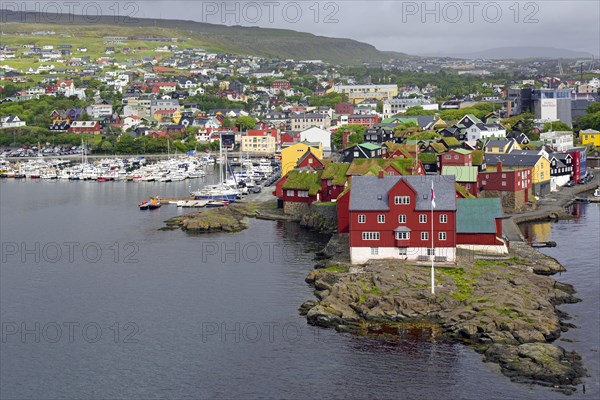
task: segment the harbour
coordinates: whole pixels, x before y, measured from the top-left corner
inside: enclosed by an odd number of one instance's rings
[[[239,397],[288,398],[324,396],[367,397],[375,391],[395,397],[399,390],[409,397],[447,397],[469,399],[539,398],[556,399],[572,398],[545,388],[514,383],[499,373],[493,364],[481,363],[481,356],[461,344],[446,341],[426,329],[409,330],[399,338],[358,337],[308,325],[296,308],[314,295],[303,279],[313,267],[315,252],[322,248],[327,239],[298,227],[296,223],[252,220],[248,229],[233,235],[224,233],[200,237],[180,231],[160,232],[165,220],[186,213],[181,207],[163,207],[150,213],[132,212],[137,201],[162,183],[114,184],[5,180],[0,183],[2,242],[23,243],[32,251],[39,242],[40,255],[6,255],[7,263],[2,262],[0,289],[3,322],[23,321],[29,329],[49,327],[36,344],[34,336],[9,335],[0,353],[3,368],[1,397],[55,397],[62,395],[73,398],[125,396],[129,398],[146,398],[159,392],[168,397]],[[581,353],[591,377],[585,379],[589,399],[599,394],[597,323],[599,271],[592,263],[599,255],[590,253],[589,241],[598,240],[597,228],[600,215],[597,204],[580,204],[574,220],[528,225],[523,234],[535,241],[557,241],[557,248],[544,249],[568,268],[559,278],[573,284],[584,301],[560,307],[572,315],[575,328],[569,330],[560,345]],[[64,329],[61,341],[49,344],[51,323],[96,323],[102,327],[102,340],[89,344],[80,334],[70,343]],[[66,249],[57,263],[53,254],[42,254],[49,243],[79,243],[71,263]],[[139,327],[133,342],[114,341],[115,322]],[[172,182],[162,194],[174,198],[189,196],[187,182]],[[91,228],[82,230],[78,224],[63,224],[57,232],[54,221],[76,218]],[[246,383],[242,385],[223,385],[222,377]],[[95,264],[93,250],[97,244],[103,255]],[[144,385],[130,385],[131,380],[148,382]],[[121,250],[115,262],[114,248]],[[92,250],[82,254],[85,245]]]

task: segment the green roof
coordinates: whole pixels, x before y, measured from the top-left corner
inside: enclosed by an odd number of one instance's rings
[[[458,149],[453,149],[454,152],[464,155],[467,155],[472,153],[472,151],[460,148],[456,148]]]
[[[475,196],[474,196],[470,193],[468,191],[464,186],[458,183],[456,183],[455,186],[456,191],[462,195],[464,199],[465,198],[475,198]]]
[[[418,155],[418,159],[422,162],[429,163],[433,163],[437,162],[437,155],[434,153],[419,153]]]
[[[377,144],[366,142],[368,143],[363,143],[359,144],[359,146],[369,150],[375,150],[383,148],[382,147],[382,146]]]
[[[379,159],[376,158],[372,159],[354,159],[346,173],[349,175],[377,175],[380,171],[385,169],[390,166],[394,168],[402,175],[409,175],[410,173],[409,169],[413,165],[414,159],[410,158],[404,159],[400,158],[394,159]]]
[[[442,171],[442,175],[452,175],[456,177],[457,182],[477,182],[478,167],[474,166],[445,166]]]
[[[473,154],[472,161],[474,165],[481,165],[483,164],[484,156],[484,151],[482,150],[473,150],[472,153]]]
[[[495,219],[503,216],[500,198],[469,198],[467,199],[457,199],[457,233],[496,233],[496,226]]]
[[[447,146],[460,146],[461,144],[459,140],[454,137],[447,137],[442,139],[439,141],[443,141]]]
[[[332,163],[327,163],[320,179],[332,179],[332,183],[335,185],[342,185],[346,183],[346,174],[350,166],[350,163]]]
[[[309,195],[316,195],[321,188],[321,183],[320,178],[322,174],[323,170],[317,171],[307,171],[293,170],[288,172],[287,179],[282,188],[285,190],[291,189],[294,190],[307,190],[309,193]]]
[[[389,124],[396,123],[403,124],[411,122],[416,123],[418,126],[418,119],[416,118],[396,117],[391,117],[389,118],[383,119],[381,123],[384,124]]]

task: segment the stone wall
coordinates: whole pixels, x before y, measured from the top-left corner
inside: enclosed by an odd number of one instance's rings
[[[525,195],[525,191],[512,192],[506,191],[491,191],[487,190],[481,192],[480,196],[483,198],[500,198],[502,207],[505,212],[510,212],[522,210],[526,207]],[[529,199],[530,201],[534,199],[530,190]]]
[[[308,203],[292,202],[284,202],[283,213],[300,219],[303,215],[308,213],[310,209],[310,205]]]

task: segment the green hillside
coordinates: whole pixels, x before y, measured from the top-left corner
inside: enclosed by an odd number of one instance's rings
[[[252,55],[285,59],[291,58],[295,60],[308,59],[320,59],[327,62],[342,64],[357,64],[368,61],[382,61],[394,58],[398,59],[407,57],[404,53],[385,52],[377,50],[374,46],[353,40],[318,36],[312,34],[290,30],[220,25],[179,20],[143,19],[131,19],[126,23],[122,22],[118,23],[111,17],[102,17],[98,22],[90,23],[79,16],[63,14],[52,23],[48,17],[41,19],[45,23],[33,23],[37,18],[35,13],[15,14],[0,10],[0,20],[3,21],[1,43],[11,45],[18,39],[25,40],[28,32],[49,30],[56,32],[55,36],[66,35],[81,40],[110,36],[155,36],[176,38],[184,41],[190,46],[202,47],[209,51],[246,55]],[[40,36],[35,37],[41,41]]]

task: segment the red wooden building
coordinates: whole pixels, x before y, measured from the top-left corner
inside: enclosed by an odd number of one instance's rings
[[[366,115],[358,114],[348,115],[348,125],[363,125],[371,128],[379,122],[378,115],[374,114],[364,114]]]
[[[503,167],[502,162],[498,161],[496,166],[488,166],[487,170],[478,174],[478,183],[480,190],[510,192],[524,192],[525,202],[529,201],[529,197],[532,187],[532,168],[525,167],[521,168],[514,167],[508,168]]]
[[[346,102],[342,102],[335,105],[335,114],[347,115],[351,115],[354,114],[354,106],[352,103]]]
[[[363,263],[370,259],[394,259],[427,260],[433,255],[440,261],[455,260],[456,238],[456,202],[454,177],[426,176],[385,176],[383,171],[377,176],[353,176],[350,192],[341,196],[338,200],[338,219],[340,232],[344,232],[346,227],[349,234],[351,263]],[[435,208],[432,215],[432,182],[435,193]]]
[[[468,150],[462,149],[453,149],[449,151],[438,155],[438,171],[443,171],[444,166],[473,166],[473,159],[472,152]]]
[[[101,127],[99,121],[72,121],[70,128],[66,131],[69,133],[88,133],[99,134],[101,131]]]

